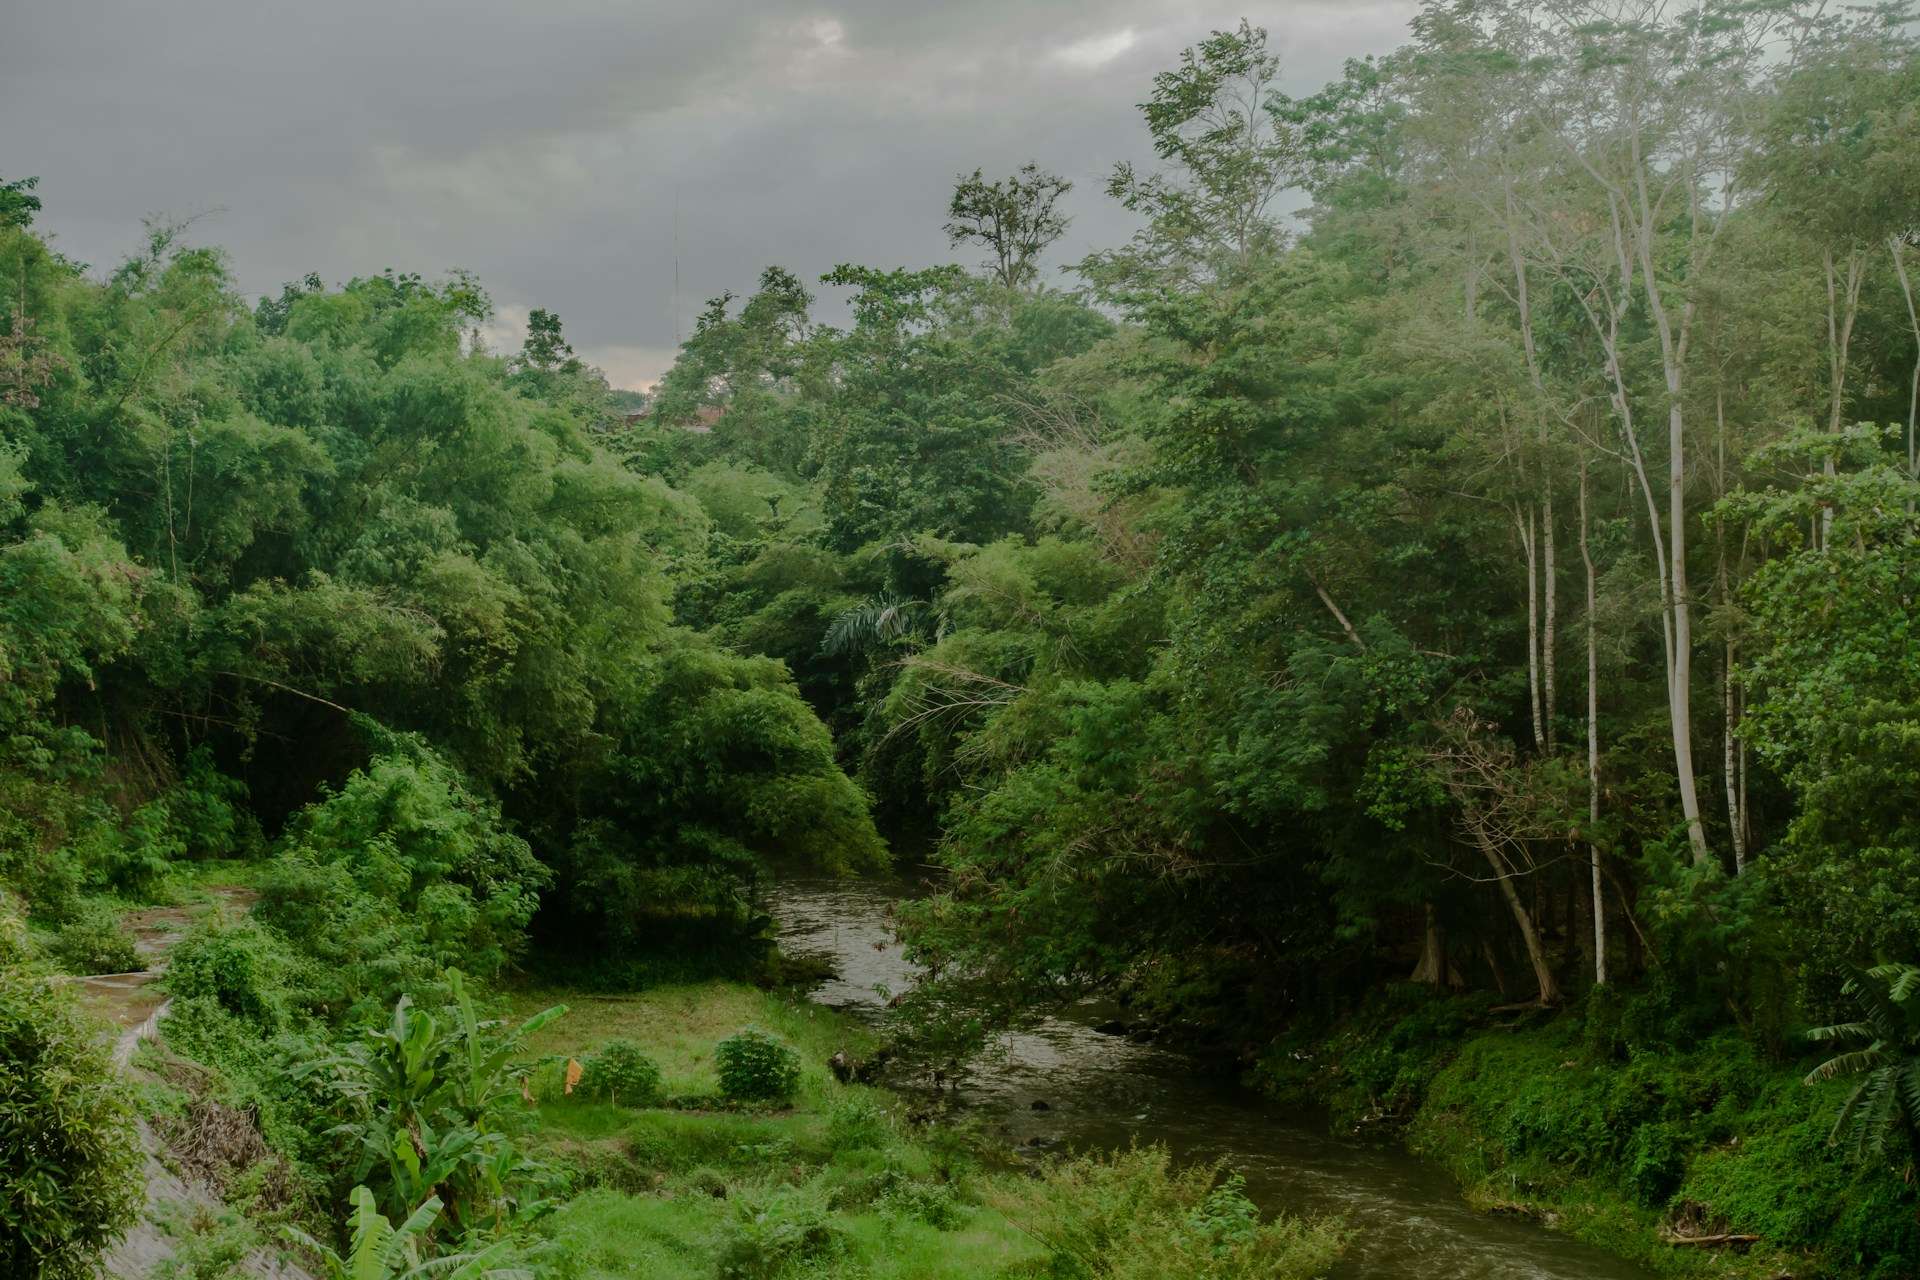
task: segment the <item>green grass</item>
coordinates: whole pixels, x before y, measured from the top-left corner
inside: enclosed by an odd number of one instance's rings
[[[163,901],[176,904],[195,904],[210,901],[214,889],[257,889],[275,866],[272,858],[249,859],[212,859],[175,862],[168,873],[160,896]]]
[[[745,1251],[741,1274],[751,1274],[755,1233],[810,1204],[820,1219],[818,1255],[763,1269],[765,1274],[811,1274],[905,1280],[995,1276],[1039,1260],[1039,1249],[997,1212],[980,1205],[973,1189],[981,1175],[970,1159],[908,1135],[900,1101],[887,1091],[836,1082],[825,1063],[836,1050],[857,1057],[874,1048],[872,1032],[844,1016],[786,995],[723,980],[662,987],[627,996],[584,995],[551,986],[518,990],[505,996],[506,1016],[518,1020],[558,1003],[570,1011],[531,1037],[527,1047],[543,1058],[583,1058],[614,1037],[635,1040],[661,1066],[669,1106],[636,1109],[564,1096],[560,1061],[536,1072],[537,1147],[572,1170],[577,1191],[547,1223],[559,1275],[567,1277],[714,1277],[724,1250]],[[719,1041],[745,1026],[761,1026],[794,1046],[803,1062],[800,1088],[790,1107],[736,1108],[719,1105],[712,1050]]]
[[[581,1058],[613,1038],[636,1040],[661,1067],[667,1094],[680,1097],[705,1097],[718,1093],[712,1058],[715,1044],[745,1026],[760,1026],[787,1041],[799,1054],[803,1070],[796,1109],[820,1108],[840,1088],[825,1063],[838,1050],[857,1058],[871,1051],[876,1039],[866,1027],[849,1018],[787,994],[763,991],[746,984],[718,980],[660,987],[624,997],[586,994],[553,987],[528,988],[507,994],[506,1014],[517,1021],[558,1003],[568,1006],[568,1013],[531,1037],[528,1047],[538,1054]]]
[[[716,1254],[740,1211],[737,1192],[722,1199],[695,1189],[678,1194],[630,1195],[601,1189],[573,1199],[555,1214],[551,1231],[559,1253],[558,1274],[576,1280],[646,1277],[650,1280],[711,1280],[716,1274]],[[1038,1261],[1038,1249],[996,1214],[976,1208],[952,1230],[941,1230],[900,1214],[871,1209],[834,1215],[833,1224],[839,1238],[836,1253],[820,1260],[812,1274],[875,1280],[975,1280]]]

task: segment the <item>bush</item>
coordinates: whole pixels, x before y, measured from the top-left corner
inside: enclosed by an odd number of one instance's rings
[[[110,974],[134,972],[145,967],[132,936],[122,927],[117,911],[106,902],[85,903],[57,932],[51,947],[52,956],[69,972],[77,974]]]
[[[791,1100],[798,1088],[800,1065],[797,1054],[783,1042],[768,1033],[755,1028],[747,1028],[720,1042],[715,1048],[715,1061],[721,1093],[734,1101],[783,1103]]]
[[[246,783],[221,773],[213,763],[212,753],[203,745],[190,752],[182,776],[166,795],[168,815],[185,857],[196,859],[229,859],[249,856],[259,851],[262,841],[259,824],[249,806],[249,795]]]
[[[0,963],[0,1275],[76,1280],[93,1275],[97,1256],[133,1223],[143,1200],[139,1146],[127,1093],[94,1029],[83,1023],[68,994],[22,963]],[[20,953],[18,920],[0,916],[0,956]]]
[[[615,1039],[605,1044],[584,1061],[579,1087],[589,1098],[604,1098],[613,1104],[640,1107],[657,1105],[663,1097],[662,1074],[659,1066],[631,1040]]]
[[[826,1195],[819,1187],[808,1186],[780,1189],[735,1201],[730,1219],[721,1232],[717,1250],[718,1273],[725,1280],[771,1280],[796,1264],[815,1263],[838,1256],[845,1250],[845,1238],[832,1223]]]
[[[1686,1170],[1686,1158],[1681,1147],[1681,1134],[1674,1125],[1666,1122],[1641,1126],[1628,1144],[1623,1183],[1629,1195],[1642,1207],[1657,1208],[1666,1204],[1680,1185]]]
[[[510,1028],[480,1018],[458,971],[449,974],[454,1005],[438,1018],[402,996],[386,1021],[332,1051],[321,1050],[293,1069],[294,1078],[316,1083],[346,1117],[334,1130],[360,1150],[354,1178],[371,1188],[381,1210],[403,1218],[433,1196],[443,1203],[449,1232],[456,1235],[478,1229],[498,1235],[557,1186],[557,1171],[520,1150],[515,1140],[528,1122],[523,1105],[525,1040],[566,1011],[557,1005]]]
[[[1301,1280],[1322,1274],[1342,1250],[1345,1232],[1336,1222],[1279,1217],[1263,1224],[1237,1177],[1222,1179],[1217,1166],[1197,1166],[1175,1171],[1166,1148],[1155,1146],[1056,1164],[1041,1179],[1003,1185],[989,1193],[989,1202],[1048,1250],[1051,1276],[1081,1280]]]
[[[827,1130],[830,1144],[837,1151],[876,1149],[886,1146],[892,1135],[891,1120],[885,1108],[865,1095],[855,1095],[838,1100],[829,1112]]]
[[[964,1215],[955,1186],[951,1183],[915,1179],[890,1169],[884,1176],[874,1205],[883,1213],[919,1222],[937,1230],[951,1230],[961,1225]]]
[[[172,949],[163,983],[169,992],[183,1000],[208,1000],[262,1033],[280,1030],[287,1017],[287,990],[293,965],[284,943],[252,920],[217,919],[198,924]]]
[[[507,830],[496,804],[478,794],[456,766],[415,738],[388,737],[386,752],[350,775],[340,789],[290,819],[280,855],[264,882],[255,915],[313,958],[328,1003],[353,1014],[377,1018],[402,992],[422,1001],[439,997],[439,974],[454,965],[483,980],[495,977],[519,951],[541,887],[550,876],[525,841]]]

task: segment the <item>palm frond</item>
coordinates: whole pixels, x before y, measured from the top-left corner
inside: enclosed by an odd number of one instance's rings
[[[1853,1161],[1884,1161],[1899,1157],[1898,1147],[1906,1147],[1908,1156],[1920,1138],[1920,1001],[1920,968],[1904,964],[1885,964],[1853,973],[1842,989],[1859,1004],[1864,1020],[1811,1029],[1807,1038],[1856,1046],[1821,1063],[1804,1078],[1808,1085],[1855,1075],[1860,1080],[1838,1110],[1828,1141],[1845,1144]]]
[[[883,594],[840,613],[829,626],[821,641],[821,653],[831,656],[839,656],[889,644],[912,634],[932,606],[925,601]]]
[[[1920,991],[1920,966],[1901,963],[1889,963],[1876,966],[1866,971],[1868,976],[1888,984],[1888,994],[1892,1001],[1903,1004]]]
[[[1877,1043],[1869,1047],[1840,1054],[1816,1067],[1806,1078],[1806,1083],[1817,1083],[1879,1069],[1887,1063],[1889,1056]]]

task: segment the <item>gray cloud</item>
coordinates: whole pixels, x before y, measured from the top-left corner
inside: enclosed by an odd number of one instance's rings
[[[138,243],[140,216],[215,211],[194,233],[229,249],[241,288],[258,295],[312,269],[333,280],[392,267],[433,273],[457,266],[477,271],[500,304],[502,341],[532,305],[558,310],[576,347],[625,385],[657,377],[704,297],[751,287],[762,266],[778,262],[809,278],[844,260],[896,266],[950,260],[940,227],[954,172],[1008,170],[1031,158],[1074,179],[1074,228],[1058,261],[1125,237],[1132,227],[1100,190],[1116,160],[1147,160],[1136,104],[1180,48],[1244,15],[1269,27],[1295,93],[1337,76],[1342,58],[1387,51],[1403,40],[1412,0],[1316,0],[1231,4],[1200,0],[856,0],[666,3],[337,0],[322,5],[222,0],[69,0],[12,6],[0,44],[0,176],[41,175],[45,226],[72,257],[107,265]],[[676,206],[681,285],[673,307]]]

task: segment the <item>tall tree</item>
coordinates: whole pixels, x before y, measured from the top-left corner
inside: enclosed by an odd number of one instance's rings
[[[951,245],[976,244],[989,251],[988,268],[994,281],[1006,290],[1029,289],[1037,284],[1039,256],[1066,232],[1071,220],[1057,208],[1059,202],[1072,188],[1072,183],[1029,162],[1007,178],[987,181],[980,169],[957,178],[945,229]]]

